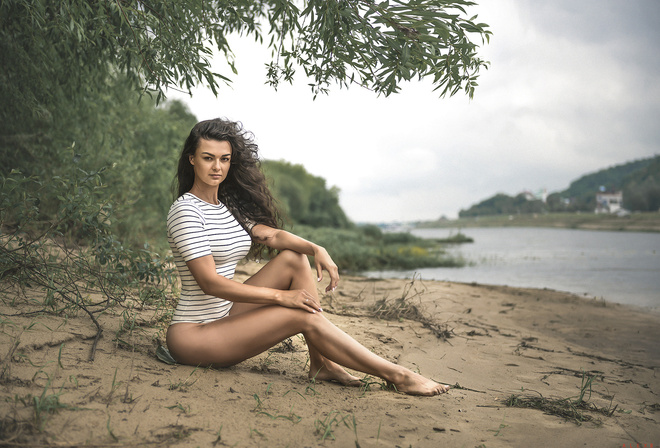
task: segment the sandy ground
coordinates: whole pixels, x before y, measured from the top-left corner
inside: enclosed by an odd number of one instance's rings
[[[300,338],[231,368],[216,370],[164,364],[154,355],[163,338],[163,309],[117,310],[100,318],[104,331],[92,363],[89,359],[95,327],[83,315],[65,318],[43,315],[15,316],[28,305],[0,302],[0,395],[0,446],[99,446],[376,447],[422,447],[597,446],[601,447],[660,446],[660,314],[553,291],[424,281],[384,280],[345,277],[337,291],[323,300],[325,312],[332,321],[376,353],[435,379],[455,386],[448,394],[431,398],[413,397],[382,389],[379,379],[369,378],[362,389],[307,381],[307,355]],[[538,409],[505,406],[511,396],[554,399],[561,412],[568,411],[582,391],[591,410],[581,410],[582,423]],[[382,298],[391,305],[404,295],[408,312],[415,306],[419,317],[387,320],[374,317],[372,307]],[[245,264],[236,278],[244,278],[257,267]],[[581,387],[590,378],[592,387]]]

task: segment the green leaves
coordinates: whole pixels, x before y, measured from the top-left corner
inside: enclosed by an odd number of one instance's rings
[[[377,3],[362,1],[330,1],[310,0],[298,19],[297,36],[289,41],[281,43],[277,53],[283,58],[279,65],[269,64],[268,81],[276,88],[284,72],[290,72],[294,65],[301,66],[312,81],[311,86],[314,93],[326,92],[329,85],[335,82],[342,86],[356,83],[381,94],[389,95],[399,90],[401,81],[430,76],[444,97],[448,92],[451,96],[463,88],[472,97],[479,70],[489,64],[476,56],[477,45],[470,40],[470,34],[476,34],[483,41],[489,39],[490,33],[486,24],[473,22],[477,16],[465,20],[465,7],[475,5],[467,1],[416,0],[407,2],[394,1]]]
[[[416,77],[431,77],[443,96],[464,89],[472,97],[479,71],[489,65],[476,54],[477,46],[470,38],[488,41],[490,34],[487,24],[476,22],[477,17],[466,18],[466,8],[475,5],[469,1],[420,0],[375,2],[363,0],[308,0],[301,11],[293,1],[282,0],[252,1],[158,0],[64,0],[57,2],[42,0],[11,0],[0,3],[0,48],[2,71],[0,75],[0,97],[10,106],[0,118],[15,114],[47,116],[56,112],[53,107],[58,101],[102,89],[108,80],[121,75],[136,89],[155,93],[158,100],[163,99],[168,88],[189,89],[203,83],[215,93],[237,73],[228,39],[230,35],[250,36],[272,49],[272,61],[265,61],[267,82],[276,88],[280,82],[291,82],[298,68],[309,78],[313,94],[326,93],[332,84],[343,86],[358,84],[385,96],[398,91],[401,82]],[[225,56],[232,74],[212,71],[211,58],[215,51]]]

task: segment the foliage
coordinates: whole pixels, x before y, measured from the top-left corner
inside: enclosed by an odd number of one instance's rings
[[[230,73],[236,74],[228,36],[251,36],[272,48],[272,59],[265,74],[272,85],[291,80],[297,67],[305,72],[315,93],[326,91],[332,82],[345,86],[356,83],[386,95],[396,91],[400,82],[416,76],[430,76],[445,95],[464,89],[472,96],[479,69],[485,66],[469,36],[484,40],[491,36],[486,26],[466,17],[471,1],[414,0],[410,2],[308,1],[302,10],[293,1],[235,2],[121,0],[116,2],[68,0],[53,3],[45,0],[5,0],[0,3],[0,117],[0,174],[7,175],[13,168],[48,183],[51,176],[66,177],[72,161],[87,173],[114,166],[103,174],[118,220],[113,225],[125,241],[135,244],[145,239],[164,250],[161,236],[164,232],[162,214],[170,202],[163,188],[176,163],[176,152],[195,119],[179,102],[155,109],[168,87],[189,90],[201,82],[216,92],[222,82],[229,82]],[[326,191],[322,180],[304,177],[301,182],[313,190],[300,193],[299,186],[283,180],[277,188],[293,192],[284,202],[293,220],[313,225],[349,226],[348,221],[337,205],[337,190]],[[211,61],[214,51],[224,56],[228,67],[221,73],[212,72]],[[42,207],[43,219],[48,217],[48,206]],[[309,200],[311,194],[321,194],[318,201]],[[155,101],[137,92],[154,94]]]
[[[464,0],[426,0],[370,2],[358,0],[308,1],[302,11],[294,1],[222,1],[186,0],[174,2],[163,0],[82,1],[6,0],[0,3],[0,36],[3,73],[0,83],[2,103],[10,105],[0,117],[0,122],[20,111],[24,119],[32,113],[41,116],[56,114],[52,107],[68,96],[85,97],[87,92],[98,91],[107,80],[123,76],[132,87],[155,93],[161,98],[169,86],[189,90],[198,83],[206,83],[216,94],[220,83],[228,83],[230,73],[215,73],[210,63],[214,50],[225,57],[232,75],[237,73],[228,39],[230,35],[249,36],[268,45],[272,52],[272,60],[267,66],[268,82],[274,86],[293,78],[296,67],[301,67],[309,78],[314,92],[324,92],[331,83],[345,85],[356,83],[385,94],[395,93],[401,80],[429,76],[443,95],[463,89],[472,97],[479,70],[488,64],[476,56],[477,45],[469,39],[472,34],[486,41],[491,34],[487,25],[475,21],[477,16],[466,18],[466,9],[475,3]]]
[[[348,228],[352,225],[339,205],[339,190],[335,187],[328,189],[324,179],[309,174],[302,165],[295,165],[282,161],[264,161],[262,167],[268,179],[273,194],[277,199],[286,216],[294,223],[318,227]]]
[[[99,172],[105,185],[104,194],[116,217],[111,223],[113,230],[124,241],[134,246],[140,246],[146,241],[159,250],[166,249],[164,217],[172,201],[170,186],[175,173],[178,154],[188,132],[197,120],[181,102],[172,101],[155,108],[154,102],[147,98],[137,102],[137,95],[124,85],[118,83],[104,95],[97,97],[84,118],[77,115],[80,111],[68,110],[69,116],[58,119],[58,125],[43,131],[44,139],[28,138],[21,142],[0,139],[0,143],[6,143],[0,149],[0,174],[7,174],[12,170],[18,170],[28,176],[37,176],[41,182],[50,183],[72,178],[79,169],[89,172]],[[54,215],[57,202],[52,190],[44,187],[40,194],[42,220]]]
[[[629,210],[638,211],[660,211],[660,156],[655,156],[649,164],[629,174],[623,181],[624,185],[623,189],[624,207]]]
[[[327,91],[327,86],[334,81],[345,87],[354,82],[385,95],[398,91],[400,82],[415,77],[431,77],[437,89],[442,89],[442,95],[455,93],[462,88],[472,97],[480,69],[488,65],[476,55],[477,45],[470,41],[469,34],[475,34],[488,41],[490,35],[487,24],[475,22],[476,16],[466,19],[460,16],[467,13],[465,8],[475,4],[470,1],[444,1],[422,0],[377,2],[353,0],[327,1],[311,0],[306,2],[304,10],[300,11],[291,3],[275,7],[273,17],[282,18],[281,29],[271,20],[271,30],[283,31],[273,48],[280,60],[269,64],[269,82],[275,86],[282,80],[290,80],[294,73],[294,65],[300,65],[312,82],[311,87],[315,93]]]
[[[538,213],[543,211],[543,203],[539,200],[527,200],[524,193],[513,197],[500,193],[473,206],[466,210],[460,210],[459,217],[483,216],[504,214],[508,215],[512,214],[529,213]]]
[[[328,249],[341,271],[346,272],[358,272],[378,270],[401,269],[412,269],[424,267],[446,267],[461,266],[463,261],[448,258],[437,244],[432,241],[415,237],[409,234],[393,234],[393,238],[383,234],[379,237],[374,237],[372,227],[360,227],[348,229],[318,228],[303,226],[294,226],[293,231],[302,237],[311,240]],[[389,237],[394,241],[404,240],[407,242],[388,242]]]
[[[67,316],[82,312],[88,316],[98,329],[91,356],[93,360],[95,344],[103,331],[96,316],[112,306],[125,303],[136,287],[147,284],[156,285],[173,278],[172,265],[146,246],[139,250],[129,249],[116,239],[110,226],[114,211],[105,195],[99,172],[86,172],[79,169],[75,176],[64,178],[54,177],[53,182],[45,183],[36,177],[26,177],[14,170],[7,176],[0,175],[0,183],[3,192],[0,196],[0,277],[2,287],[0,299],[15,301],[18,292],[26,298],[33,287],[46,293],[43,301],[31,301],[38,311]],[[57,202],[47,206],[56,208],[55,216],[45,221],[40,219],[43,204],[40,198],[45,190],[50,190]]]

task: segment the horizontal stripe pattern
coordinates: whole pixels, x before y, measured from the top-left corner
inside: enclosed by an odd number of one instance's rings
[[[188,322],[205,323],[225,317],[231,309],[232,302],[221,298],[207,295],[202,291],[187,267],[186,262],[203,256],[212,255],[215,262],[217,274],[229,279],[233,278],[237,263],[248,254],[251,244],[251,237],[238,222],[224,204],[214,205],[203,201],[190,193],[185,193],[174,202],[169,211],[167,221],[168,240],[181,281],[182,286],[180,298],[171,323]]]

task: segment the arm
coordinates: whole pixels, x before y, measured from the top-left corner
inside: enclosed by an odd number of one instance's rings
[[[303,290],[293,290],[280,291],[275,289],[242,284],[218,275],[208,239],[204,228],[205,220],[203,212],[190,201],[178,200],[172,205],[167,220],[168,236],[181,257],[185,260],[187,266],[199,287],[205,294],[237,302],[277,305],[293,308],[300,308],[310,312],[320,311],[320,306],[316,297]]]
[[[252,237],[258,242],[278,250],[289,249],[302,254],[313,256],[318,280],[320,282],[323,278],[323,270],[327,271],[330,277],[330,282],[324,291],[328,292],[336,288],[339,280],[338,269],[336,265],[326,250],[322,247],[286,231],[279,229],[275,229],[261,224],[257,224],[251,229]]]

